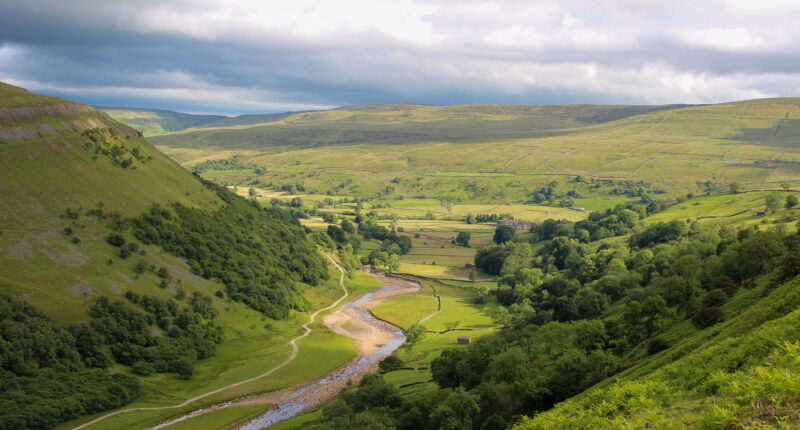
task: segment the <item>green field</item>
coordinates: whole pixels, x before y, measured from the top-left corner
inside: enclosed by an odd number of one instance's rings
[[[415,323],[438,310],[438,301],[433,295],[433,291],[429,286],[425,286],[417,293],[391,299],[378,306],[370,308],[370,312],[379,318],[390,322],[406,330]]]
[[[506,114],[477,114],[467,122],[458,119],[458,115],[423,106],[387,106],[380,112],[357,112],[346,108],[289,118],[268,124],[185,131],[153,139],[160,148],[187,167],[209,156],[224,158],[235,152],[245,155],[250,165],[266,168],[267,173],[257,174],[252,171],[207,171],[204,175],[221,183],[265,185],[303,183],[307,192],[370,196],[390,186],[395,188],[390,197],[425,197],[458,203],[490,203],[528,202],[534,189],[557,180],[562,188],[576,191],[580,197],[606,198],[610,187],[598,189],[573,181],[579,175],[588,180],[644,181],[669,194],[704,191],[706,182],[726,184],[737,180],[747,189],[776,187],[783,182],[798,183],[800,151],[795,145],[798,127],[796,118],[800,113],[796,99],[765,99],[715,105],[659,110],[604,122],[578,120],[580,107],[552,108],[547,124],[522,122],[526,114],[515,112],[514,107],[496,107]],[[589,210],[605,207],[601,201],[586,201]],[[463,107],[479,112],[494,107]],[[417,134],[398,134],[407,128]]]
[[[212,412],[171,425],[167,428],[173,430],[215,429],[231,429],[251,418],[255,417],[268,409],[268,406],[258,405],[253,406],[243,406],[227,408]]]

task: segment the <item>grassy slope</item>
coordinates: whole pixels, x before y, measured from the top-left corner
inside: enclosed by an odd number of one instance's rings
[[[398,103],[383,105],[351,106],[325,111],[314,111],[262,116],[246,116],[204,125],[203,128],[187,130],[159,138],[159,145],[185,147],[187,142],[201,142],[213,146],[258,149],[270,146],[281,146],[353,143],[372,143],[378,140],[393,143],[407,143],[442,140],[466,141],[488,136],[520,136],[543,130],[561,129],[605,122],[650,111],[671,108],[666,106],[602,106],[580,105],[542,107],[538,106],[488,105],[472,106],[434,106]],[[264,122],[252,123],[260,118]]]
[[[307,190],[322,194],[351,179],[337,194],[364,196],[394,185],[396,195],[424,195],[456,201],[504,202],[526,200],[532,188],[559,178],[563,182],[577,175],[618,180],[645,180],[675,193],[702,190],[700,182],[713,181],[725,184],[736,180],[748,188],[774,188],[784,181],[796,184],[800,174],[800,149],[796,144],[800,131],[800,102],[796,99],[768,99],[657,111],[594,125],[576,120],[576,113],[559,111],[557,107],[543,107],[525,114],[513,110],[490,114],[492,106],[471,107],[477,114],[445,115],[429,107],[410,106],[404,110],[360,113],[344,109],[295,115],[268,125],[186,131],[154,139],[158,146],[187,167],[210,156],[227,157],[234,153],[246,154],[251,165],[266,167],[268,173],[259,175],[250,170],[205,172],[205,177],[241,185],[257,179],[263,184],[304,182]],[[594,195],[588,187],[578,187],[583,195]],[[313,145],[299,149],[296,144]]]
[[[104,243],[105,227],[83,216],[73,221],[60,217],[67,208],[89,210],[102,203],[104,211],[119,211],[124,217],[144,212],[154,203],[178,202],[194,207],[215,208],[222,204],[214,193],[206,189],[190,174],[136,135],[135,131],[112,120],[100,112],[89,110],[73,113],[52,114],[41,109],[49,103],[80,107],[84,106],[27,93],[3,86],[0,91],[16,93],[13,98],[18,106],[33,107],[28,116],[12,118],[0,116],[0,130],[24,129],[43,130],[30,139],[0,140],[0,189],[4,202],[0,210],[0,284],[13,293],[25,297],[59,321],[68,322],[83,319],[88,297],[99,294],[115,297],[134,287],[142,292],[164,296],[169,292],[158,290],[155,275],[146,274],[137,279],[130,267],[134,261],[113,258],[113,248]],[[129,147],[138,147],[147,160],[133,163],[127,170],[113,165],[105,155],[92,159],[94,152],[84,149],[83,129],[91,127],[114,129],[119,136],[116,141]],[[184,263],[155,249],[148,249],[148,262],[168,266],[187,292],[197,289],[210,294],[220,286],[190,275]],[[61,232],[68,225],[82,241],[80,245],[73,245]]]
[[[179,202],[184,205],[212,210],[223,204],[216,194],[206,189],[189,173],[138,136],[135,131],[86,106],[32,94],[15,87],[0,85],[0,99],[4,103],[13,98],[16,107],[25,106],[25,115],[12,117],[0,111],[0,131],[19,129],[40,130],[31,138],[0,141],[0,192],[4,197],[0,209],[0,287],[28,300],[60,323],[68,323],[85,320],[88,303],[100,295],[119,300],[127,289],[165,299],[174,296],[176,284],[188,294],[198,290],[211,297],[220,314],[218,320],[225,330],[226,338],[215,357],[197,363],[194,377],[186,382],[171,374],[157,374],[142,378],[143,393],[132,406],[165,406],[261,373],[284,360],[291,350],[286,342],[300,332],[300,325],[308,320],[309,313],[295,313],[287,320],[273,321],[239,303],[216,297],[214,293],[223,288],[222,284],[193,275],[184,261],[164,253],[158,247],[146,246],[144,256],[135,255],[123,261],[104,239],[109,230],[101,223],[85,216],[85,212],[102,202],[104,212],[118,211],[124,216],[139,214],[155,203]],[[205,400],[210,402],[295,384],[322,374],[351,358],[356,349],[350,340],[334,334],[318,325],[313,334],[300,342],[300,352],[295,362],[268,378]],[[103,154],[92,160],[94,152],[84,149],[83,129],[91,127],[114,129],[117,143],[140,148],[145,162],[136,161],[126,169],[113,165]],[[151,425],[178,412],[170,411],[126,414],[95,428],[137,428]],[[341,296],[337,271],[322,287],[308,288],[305,295],[314,310],[325,306]],[[132,268],[140,257],[153,266],[168,266],[173,286],[165,290],[158,287],[159,278],[150,271],[137,275]],[[353,294],[377,286],[373,279],[360,276],[347,283]],[[67,208],[80,211],[76,220],[61,217]],[[59,111],[44,108],[63,105],[70,107]],[[62,234],[65,227],[73,228],[72,236]],[[76,236],[82,240],[77,246],[69,241]],[[130,372],[125,366],[119,366],[115,371]],[[71,428],[76,423],[66,423],[62,428]]]
[[[582,393],[531,419],[523,421],[517,428],[524,429],[568,428],[645,428],[724,428],[732,424],[773,426],[777,424],[776,416],[788,415],[787,428],[798,425],[797,416],[790,413],[797,405],[788,400],[799,393],[793,383],[800,371],[797,365],[797,351],[789,358],[795,362],[787,366],[777,366],[776,350],[778,356],[788,353],[781,348],[787,343],[796,343],[800,318],[799,280],[795,279],[771,291],[767,290],[768,280],[751,290],[743,291],[722,307],[728,316],[725,322],[703,330],[697,330],[687,321],[672,328],[661,336],[673,344],[671,348],[649,357],[644,357],[632,368],[602,382]]]
[[[146,136],[153,136],[171,132],[180,131],[188,128],[200,126],[222,120],[228,117],[217,115],[197,115],[175,112],[167,110],[118,107],[107,107],[103,106],[98,108],[116,120],[140,130]]]

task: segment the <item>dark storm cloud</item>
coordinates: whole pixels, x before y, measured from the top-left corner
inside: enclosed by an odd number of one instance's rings
[[[800,91],[800,54],[793,43],[800,35],[794,24],[800,9],[791,2],[707,1],[544,1],[456,2],[372,0],[269,2],[244,0],[231,2],[92,1],[0,0],[0,78],[38,91],[96,104],[132,105],[228,113],[273,111],[404,100],[435,104],[486,103],[550,104],[561,103],[698,103],[757,97],[798,95]]]

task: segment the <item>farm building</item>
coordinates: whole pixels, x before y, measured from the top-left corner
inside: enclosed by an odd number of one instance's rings
[[[764,216],[766,215],[766,211],[764,210],[758,210],[760,211],[756,211],[756,216]]]
[[[505,225],[513,227],[517,230],[530,230],[531,226],[531,222],[511,219],[501,219],[498,224],[501,225]]]
[[[472,343],[471,342],[471,337],[469,336],[458,336],[457,340],[457,344],[461,345],[464,344],[464,345]]]

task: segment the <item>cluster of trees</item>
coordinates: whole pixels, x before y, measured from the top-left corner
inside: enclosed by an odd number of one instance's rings
[[[726,317],[720,307],[743,285],[751,285],[754,278],[769,275],[775,284],[800,275],[800,232],[789,232],[780,227],[768,231],[753,227],[738,230],[726,227],[703,230],[695,225],[677,234],[668,223],[654,225],[633,236],[637,247],[631,248],[621,245],[603,245],[593,250],[576,239],[562,236],[551,239],[533,255],[529,243],[509,243],[484,248],[476,257],[476,262],[499,275],[498,300],[504,305],[495,317],[506,326],[500,332],[479,339],[465,349],[446,350],[430,364],[433,378],[440,388],[407,398],[398,397],[396,390],[376,376],[324,410],[324,420],[313,428],[325,429],[343,425],[372,426],[403,429],[467,428],[480,429],[506,428],[517,416],[545,410],[618,372],[631,354],[654,354],[670,346],[659,334],[669,326],[689,319],[698,329],[714,325]],[[605,313],[610,306],[621,311],[616,316]],[[644,343],[645,348],[633,350]]]
[[[200,173],[211,170],[242,170],[250,168],[251,166],[245,163],[245,155],[238,154],[226,159],[206,160],[195,165],[191,170],[195,173]]]
[[[366,217],[361,219],[358,230],[359,234],[366,239],[376,239],[382,242],[382,251],[392,254],[399,255],[405,255],[412,249],[412,241],[410,237],[403,235],[399,235],[396,229],[379,225],[375,219],[371,217]]]
[[[660,210],[660,205],[652,203],[647,206],[629,203],[602,211],[592,211],[587,219],[575,223],[570,230],[567,222],[550,219],[531,227],[532,239],[535,242],[549,240],[561,236],[574,238],[583,243],[594,241],[606,238],[630,234],[642,219]]]
[[[433,379],[441,388],[405,398],[379,375],[367,375],[355,389],[346,391],[323,410],[323,421],[310,427],[315,430],[343,428],[460,429],[502,430],[513,422],[515,416],[532,413],[549,408],[555,403],[579,392],[616,371],[620,360],[613,354],[604,324],[598,321],[583,321],[570,323],[552,322],[541,327],[530,327],[524,330],[506,330],[502,334],[480,338],[468,348],[444,350],[431,364]]]
[[[563,193],[560,189],[558,181],[553,181],[547,185],[536,188],[535,190],[529,193],[529,196],[532,201],[537,204],[544,204],[553,206],[568,207],[572,206],[574,203],[574,198],[580,197],[579,193],[573,189]]]
[[[98,155],[102,154],[110,159],[113,165],[122,167],[124,170],[133,164],[134,159],[142,163],[147,162],[139,147],[128,148],[125,144],[120,144],[115,140],[119,137],[119,133],[113,128],[93,128],[84,131],[82,134],[86,145],[86,150],[94,150],[95,155],[92,159],[96,159]]]
[[[743,283],[781,267],[782,279],[787,279],[800,270],[796,253],[800,250],[800,235],[787,233],[779,229],[772,231],[759,231],[752,227],[740,230],[722,229],[718,231],[694,229],[688,232],[684,222],[653,224],[631,238],[632,248],[604,244],[595,251],[575,239],[560,236],[547,241],[533,256],[527,243],[511,243],[486,248],[478,252],[474,262],[486,272],[499,277],[498,300],[509,308],[499,316],[507,322],[523,321],[540,324],[550,321],[569,321],[599,317],[608,306],[621,301],[625,306],[623,337],[626,342],[637,343],[652,336],[662,323],[689,318],[698,326],[706,326],[718,322],[723,316],[719,308]]]
[[[186,259],[193,272],[201,276],[221,280],[231,298],[276,319],[285,318],[291,308],[303,310],[308,306],[297,286],[298,282],[316,285],[328,276],[326,264],[293,215],[282,209],[274,207],[261,208],[256,202],[249,202],[208,181],[203,181],[206,186],[216,191],[227,204],[222,208],[214,212],[173,204],[168,208],[155,205],[146,213],[125,221],[125,228],[131,229],[135,238],[143,243],[160,245],[166,252]]]
[[[626,235],[630,233],[632,228],[638,224],[638,222],[649,214],[644,206],[640,205],[629,204],[627,205],[618,205],[614,208],[603,211],[594,211],[590,213],[588,219],[577,222],[574,227],[573,237],[584,243],[599,240],[608,237],[612,237]]]
[[[6,292],[0,290],[0,428],[15,429],[46,429],[73,418],[123,406],[136,398],[140,391],[139,381],[134,377],[122,374],[110,374],[106,369],[110,362],[107,357],[97,360],[97,354],[107,354],[104,348],[95,349],[92,339],[86,339],[81,335],[86,331],[87,325],[77,325],[69,328],[58,326],[27,302],[13,298]]]
[[[109,351],[114,361],[131,366],[136,374],[147,375],[156,372],[175,372],[185,379],[191,379],[195,361],[216,355],[216,345],[223,341],[223,330],[214,320],[218,312],[211,304],[211,298],[196,292],[190,297],[188,306],[181,307],[174,299],[162,300],[153,296],[145,296],[129,291],[124,296],[131,302],[140,306],[144,312],[129,307],[120,301],[110,301],[104,297],[98,298],[90,309],[90,322],[74,331],[81,347],[94,360],[108,360]],[[155,327],[160,331],[159,335],[152,334]]]
[[[509,214],[492,214],[480,213],[476,215],[469,214],[465,217],[464,221],[468,224],[485,223],[495,223],[503,219],[514,219],[513,215]]]

